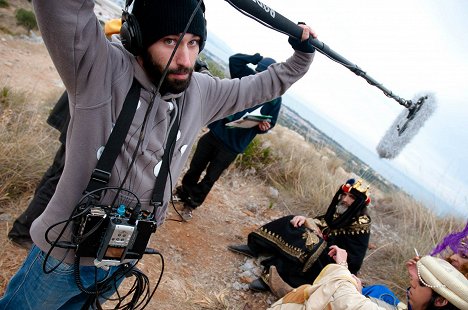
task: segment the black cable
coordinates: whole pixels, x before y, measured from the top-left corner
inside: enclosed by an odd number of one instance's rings
[[[173,190],[172,183],[173,185],[172,175],[170,169],[169,169],[168,173],[169,177],[170,191],[170,203],[172,206],[174,210],[182,220],[171,219],[167,219],[168,221],[185,222],[185,221],[175,206],[173,197],[172,192],[173,194]],[[183,112],[185,105],[185,101],[186,97],[184,93],[183,98],[180,109],[180,113],[178,113],[179,120],[177,123],[179,128],[178,129],[179,131],[180,125],[180,120],[183,114]],[[169,149],[172,149],[172,143],[171,146]],[[174,144],[177,141],[173,141]],[[172,156],[168,157],[172,159]],[[170,164],[169,162],[169,166],[170,168]]]
[[[127,271],[118,270],[108,279],[99,284],[101,290],[98,296],[95,291],[91,291],[87,290],[84,292],[90,295],[86,303],[88,308],[94,306],[94,309],[102,309],[99,299],[99,297],[103,298],[101,295],[107,291],[103,288],[114,289],[118,298],[104,298],[108,301],[117,301],[117,303],[113,309],[120,310],[131,310],[144,309],[153,297],[162,279],[165,267],[164,259],[161,253],[152,249],[147,254],[157,254],[161,260],[161,271],[156,284],[152,291],[151,291],[149,278],[140,270],[136,266],[138,262],[130,266]],[[126,294],[122,295],[119,293],[116,283],[124,276],[128,278],[134,275],[135,279],[133,284]],[[130,301],[124,301],[130,297]],[[105,285],[112,285],[110,287]]]

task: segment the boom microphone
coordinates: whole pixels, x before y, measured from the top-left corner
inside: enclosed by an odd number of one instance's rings
[[[333,50],[324,43],[311,36],[308,41],[319,52],[334,61],[344,66],[357,75],[365,79],[369,84],[378,88],[388,97],[393,99],[408,110],[403,111],[379,143],[377,147],[377,152],[381,158],[395,158],[406,144],[414,137],[427,119],[434,112],[436,107],[436,103],[432,94],[420,95],[413,100],[407,100],[398,96],[377,81],[360,68]],[[253,19],[267,27],[297,39],[301,39],[303,29],[293,22],[258,0],[225,0],[231,5],[243,14]]]

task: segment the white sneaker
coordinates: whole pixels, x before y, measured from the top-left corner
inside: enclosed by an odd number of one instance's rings
[[[188,206],[184,206],[184,207],[180,212],[180,214],[182,218],[184,221],[188,221],[192,219],[193,218],[193,214],[192,213],[194,209]]]

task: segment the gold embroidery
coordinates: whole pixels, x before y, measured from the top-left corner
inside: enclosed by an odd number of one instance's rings
[[[308,229],[306,229],[306,230],[302,236],[306,241],[305,240],[305,244],[307,248],[312,250],[316,244],[318,244],[320,241],[319,237],[314,233]]]
[[[255,233],[277,245],[281,250],[290,255],[296,258],[303,264],[305,260],[307,255],[306,254],[302,249],[287,244],[282,237],[271,232],[266,230],[262,227],[261,227],[254,232]]]
[[[343,235],[348,234],[352,235],[365,234],[369,234],[370,232],[371,225],[371,221],[370,217],[366,215],[361,215],[363,216],[360,216],[352,222],[346,227],[332,230],[329,234],[331,236]]]
[[[321,254],[326,247],[327,249],[327,242],[323,241],[322,243],[316,250],[309,258],[305,264],[303,268],[303,272],[306,272],[315,262]]]

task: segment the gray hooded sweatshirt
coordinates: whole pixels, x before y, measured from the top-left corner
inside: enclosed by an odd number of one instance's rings
[[[112,170],[109,186],[122,186],[136,194],[144,208],[152,209],[149,204],[156,176],[159,170],[171,121],[170,113],[174,107],[180,110],[180,126],[173,156],[170,165],[171,184],[166,184],[164,205],[155,211],[158,226],[164,222],[171,191],[181,172],[200,129],[212,122],[245,109],[279,97],[296,81],[306,73],[315,54],[297,52],[285,62],[272,65],[265,72],[239,79],[218,79],[205,74],[194,73],[188,89],[179,95],[166,94],[162,97],[155,92],[155,88],[134,56],[125,50],[121,44],[108,42],[94,13],[94,0],[34,0],[34,7],[40,30],[49,53],[63,81],[69,96],[71,118],[67,134],[65,167],[55,193],[44,212],[32,225],[31,234],[34,243],[42,250],[47,252],[51,247],[45,236],[48,228],[61,221],[67,221],[80,200],[115,123],[134,78],[138,80],[142,87],[138,107],[121,151]],[[130,167],[131,159],[136,147],[145,114],[150,105],[153,105],[144,131],[143,140],[138,149],[135,163]],[[55,248],[50,254],[60,260],[65,254],[67,263],[73,263],[74,251]],[[47,234],[49,241],[55,241],[64,225],[53,226]],[[110,190],[101,200],[101,204],[110,204],[115,193]],[[68,225],[60,240],[70,240],[72,225]],[[120,193],[119,201],[132,200],[127,193]],[[82,259],[80,264],[91,265],[92,259]],[[121,184],[125,175],[130,168],[130,173],[125,183]]]

